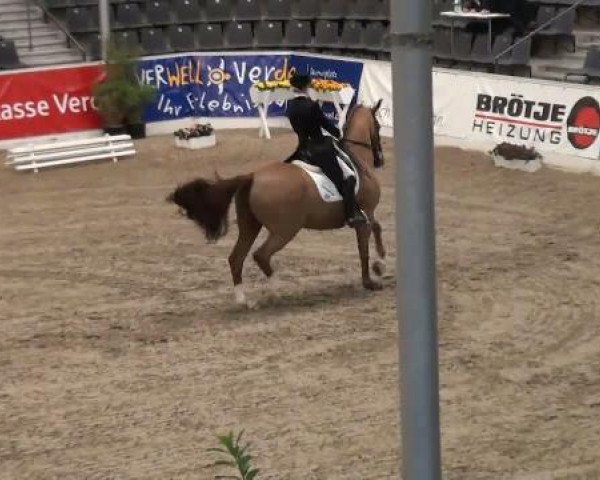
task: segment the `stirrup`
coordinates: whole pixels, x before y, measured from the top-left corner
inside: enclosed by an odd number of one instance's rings
[[[352,217],[346,220],[346,225],[352,228],[353,228],[359,225],[364,224],[368,225],[370,223],[368,218],[367,216],[362,209],[359,209],[357,213],[356,211],[352,216]]]

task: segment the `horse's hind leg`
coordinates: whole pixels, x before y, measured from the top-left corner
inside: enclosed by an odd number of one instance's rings
[[[371,290],[378,290],[382,288],[379,279],[375,280],[371,278],[369,264],[369,242],[372,231],[372,228],[370,224],[363,224],[356,227],[356,233],[361,265],[362,281],[364,288]]]
[[[373,272],[377,277],[381,278],[384,274],[386,269],[386,265],[385,260],[386,254],[385,249],[383,244],[382,233],[382,229],[381,225],[377,220],[373,219],[372,222],[372,229],[375,242],[377,257],[373,262],[371,267]]]
[[[243,305],[250,306],[247,300],[242,284],[242,274],[244,261],[248,254],[261,229],[262,226],[252,213],[247,202],[247,198],[243,198],[240,194],[236,199],[237,220],[239,233],[237,241],[229,257],[229,263],[234,286],[234,291],[236,303]]]
[[[286,233],[287,234],[269,232],[269,235],[266,240],[253,255],[254,259],[264,274],[269,278],[273,275],[273,270],[270,262],[273,255],[285,247],[294,237],[297,233],[297,231]]]

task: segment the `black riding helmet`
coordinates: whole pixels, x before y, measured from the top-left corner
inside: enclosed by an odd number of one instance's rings
[[[306,74],[296,74],[290,78],[290,82],[291,86],[299,90],[303,90],[309,87],[311,83],[311,77]]]

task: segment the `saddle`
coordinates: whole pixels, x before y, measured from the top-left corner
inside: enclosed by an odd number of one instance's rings
[[[343,200],[342,196],[333,183],[323,172],[319,167],[311,163],[311,152],[304,151],[300,151],[292,157],[291,163],[303,169],[311,178],[315,184],[323,201],[328,202],[335,202]],[[336,158],[345,179],[353,176],[356,179],[354,193],[357,194],[360,188],[360,178],[355,162],[349,154],[341,148],[337,141],[333,140]]]

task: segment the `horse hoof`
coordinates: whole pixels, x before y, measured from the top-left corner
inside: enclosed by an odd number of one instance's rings
[[[386,269],[386,265],[383,259],[378,259],[374,261],[372,265],[372,269],[373,273],[379,277],[383,277],[383,274],[384,276]]]
[[[382,289],[383,287],[382,283],[377,281],[371,280],[366,280],[368,281],[363,281],[363,285],[365,289],[372,291],[377,291]]]

